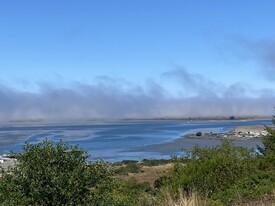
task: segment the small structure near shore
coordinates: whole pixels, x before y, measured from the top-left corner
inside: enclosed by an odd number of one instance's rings
[[[3,154],[5,155],[0,155],[0,169],[1,167],[4,171],[6,170],[10,167],[16,166],[14,165],[17,164],[17,159],[9,157],[10,156]]]
[[[184,136],[184,137],[189,138],[200,138],[219,139],[225,139],[242,140],[257,139],[261,139],[268,135],[268,132],[267,132],[265,127],[263,126],[241,126],[233,129],[226,133],[211,133],[213,132],[208,133],[204,133],[200,136],[199,136],[195,134],[189,134]]]
[[[267,131],[249,131],[245,132],[241,132],[235,133],[237,132],[232,132],[221,134],[222,136],[223,134],[223,138],[234,139],[260,139],[264,137],[268,134]]]

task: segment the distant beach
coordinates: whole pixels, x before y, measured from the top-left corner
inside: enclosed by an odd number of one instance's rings
[[[268,134],[266,130],[266,127],[262,125],[256,125],[252,126],[239,126],[234,128],[227,132],[223,133],[211,133],[213,132],[208,133],[204,133],[200,132],[184,135],[185,138],[189,138],[208,139],[221,139],[240,140],[260,140],[262,139]]]

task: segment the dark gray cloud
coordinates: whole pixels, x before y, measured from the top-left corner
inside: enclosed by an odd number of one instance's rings
[[[44,84],[40,84],[40,92],[36,93],[18,91],[4,86],[0,86],[0,121],[19,120],[33,120],[37,119],[52,120],[72,120],[102,118],[108,119],[129,118],[179,117],[229,116],[233,115],[237,116],[252,115],[271,115],[273,112],[273,106],[275,102],[275,93],[273,89],[253,90],[248,85],[241,83],[237,83],[227,87],[219,83],[210,80],[198,74],[192,74],[182,67],[172,71],[166,72],[162,75],[167,81],[176,80],[181,86],[183,96],[173,96],[162,86],[153,80],[148,80],[146,86],[143,87],[134,85],[124,80],[119,80],[108,77],[100,77],[96,79],[95,84],[74,83],[73,86],[65,88],[58,88],[53,85]]]

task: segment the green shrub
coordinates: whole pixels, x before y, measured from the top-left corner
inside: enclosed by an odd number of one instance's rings
[[[155,166],[162,165],[166,164],[174,162],[173,161],[173,159],[161,159],[153,160],[143,159],[141,163],[141,165],[146,166]]]
[[[111,172],[107,164],[103,162],[87,163],[88,154],[76,146],[71,146],[61,141],[56,144],[48,140],[44,140],[43,142],[35,145],[31,144],[26,144],[24,147],[24,152],[20,155],[19,162],[16,166],[3,174],[3,178],[0,182],[0,201],[1,205],[84,205],[88,204],[87,200],[89,199],[91,190],[98,187],[101,184],[111,181],[110,176]]]
[[[171,178],[170,176],[163,176],[159,177],[159,178],[155,180],[154,185],[154,187],[158,189],[165,185],[170,184],[172,179]]]
[[[136,161],[122,161],[121,163],[117,164],[115,164],[116,168],[114,171],[115,174],[122,175],[127,175],[129,173],[137,173],[141,172],[141,165]]]
[[[266,137],[265,136],[262,142],[264,146],[265,147],[258,147],[259,151],[264,155],[266,156],[269,155],[275,156],[275,132],[274,128],[266,127],[268,134]]]
[[[145,205],[141,203],[146,195],[153,192],[151,187],[150,187],[149,183],[138,183],[137,181],[133,180],[129,180],[113,179],[113,181],[105,184],[101,184],[98,188],[91,191],[91,202],[90,200],[91,205],[110,206],[120,206],[141,205]]]
[[[202,136],[202,132],[198,132],[197,131],[196,136]]]
[[[255,171],[257,167],[252,160],[253,155],[253,151],[249,150],[239,147],[234,146],[231,142],[227,141],[223,141],[222,144],[217,146],[213,148],[209,148],[203,149],[196,146],[191,153],[191,158],[190,163],[186,164],[177,163],[174,170],[171,183],[173,192],[177,192],[178,188],[182,188],[186,193],[191,193],[195,191],[202,195],[206,197],[210,197],[214,194],[220,193],[236,183],[241,179],[245,177],[250,175],[251,171]]]
[[[246,202],[248,202],[258,200],[267,195],[273,195],[275,186],[274,172],[264,171],[256,171],[258,172],[253,172],[251,175],[244,178],[240,180],[235,184],[228,188],[222,192],[216,194],[211,198],[220,200],[225,204],[232,203],[237,201],[241,203]]]

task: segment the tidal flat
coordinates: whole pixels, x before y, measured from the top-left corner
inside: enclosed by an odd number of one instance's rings
[[[211,139],[198,139],[182,138],[181,136],[199,131],[220,133],[227,132],[234,128],[241,126],[272,125],[272,120],[243,120],[221,121],[212,121],[164,120],[129,120],[127,121],[99,122],[44,124],[41,123],[37,124],[32,123],[18,124],[0,125],[0,153],[2,154],[11,151],[22,151],[22,147],[25,142],[34,143],[40,142],[45,138],[55,141],[63,140],[71,145],[78,145],[85,150],[91,155],[90,160],[97,160],[102,159],[106,161],[113,162],[129,159],[135,160],[150,159],[158,159],[169,158],[173,155],[181,155],[183,150],[190,150],[196,145],[203,147],[210,147],[219,144],[221,140]],[[235,144],[251,148],[261,144],[261,140],[251,140],[247,141],[235,140]]]

